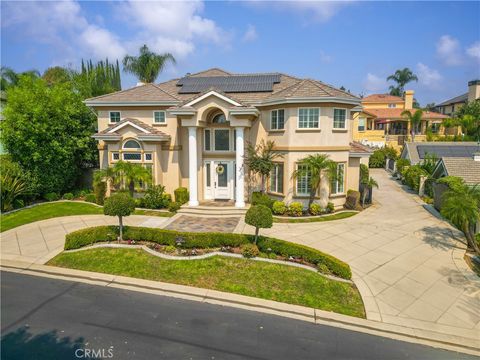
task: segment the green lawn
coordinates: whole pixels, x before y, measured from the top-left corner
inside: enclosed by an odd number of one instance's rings
[[[1,231],[5,231],[15,227],[41,220],[57,217],[72,215],[95,214],[103,214],[103,208],[88,203],[74,202],[57,202],[53,203],[47,203],[20,210],[10,214],[0,215]]]
[[[342,212],[340,213],[321,217],[301,218],[293,218],[295,217],[286,218],[274,217],[273,221],[277,223],[301,223],[316,222],[320,222],[336,220],[341,219],[348,218],[357,214],[357,212]]]
[[[132,277],[200,287],[311,307],[358,317],[365,317],[363,305],[360,295],[353,285],[327,279],[314,272],[285,265],[273,264],[244,259],[239,259],[216,256],[208,259],[191,261],[171,260],[165,260],[146,253],[140,249],[94,249],[71,253],[61,253],[48,263],[50,265]]]

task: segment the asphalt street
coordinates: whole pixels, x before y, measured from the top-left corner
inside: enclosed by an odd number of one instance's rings
[[[476,357],[342,329],[244,310],[106,287],[7,272],[1,272],[1,351],[2,359],[83,359],[100,358],[109,359],[289,359],[377,359],[381,360],[396,359],[472,359]]]

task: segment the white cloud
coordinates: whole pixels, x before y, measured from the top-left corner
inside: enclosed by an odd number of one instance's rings
[[[388,87],[386,79],[384,78],[371,73],[368,73],[365,80],[364,81],[364,86],[365,90],[369,93],[381,91],[385,91]]]
[[[420,62],[417,65],[417,70],[419,81],[419,82],[427,87],[432,88],[438,88],[438,87],[443,79],[442,75],[436,70],[432,69],[428,66]]]
[[[323,51],[320,51],[320,61],[323,63],[331,63],[333,60],[333,56],[332,56],[328,54]]]
[[[245,4],[252,6],[266,8],[269,10],[273,9],[290,12],[294,11],[315,21],[322,22],[326,22],[338,13],[344,7],[352,3],[352,1],[278,1],[270,1],[254,0],[245,2]]]
[[[105,58],[116,59],[122,57],[126,52],[124,48],[120,43],[116,36],[107,30],[94,25],[88,25],[81,34],[79,38],[80,43],[92,54],[94,58],[100,59]]]
[[[478,41],[474,43],[469,47],[468,47],[466,51],[467,55],[474,58],[478,60],[480,60],[480,41]]]
[[[242,38],[242,41],[245,42],[250,42],[255,41],[258,37],[255,26],[254,26],[251,24],[249,24]]]
[[[453,66],[462,64],[463,59],[462,58],[461,47],[459,41],[449,35],[442,35],[438,41],[436,46],[437,54],[440,58],[446,65]]]

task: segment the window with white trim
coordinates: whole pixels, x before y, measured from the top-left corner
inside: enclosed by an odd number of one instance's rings
[[[279,193],[283,193],[283,182],[284,168],[284,164],[282,163],[275,163],[273,168],[270,174],[270,192]]]
[[[120,158],[120,156],[118,152],[113,152],[112,155],[112,160],[114,161],[118,161]]]
[[[390,103],[389,105],[388,103],[388,108],[396,108],[396,104],[394,103]]]
[[[120,122],[121,116],[121,115],[120,111],[110,111],[109,114],[109,119],[110,123],[116,123]]]
[[[346,129],[346,109],[334,109],[334,115],[333,128],[336,129]]]
[[[204,132],[204,150],[206,151],[210,151],[211,149],[211,130],[209,129],[205,129]]]
[[[300,108],[298,112],[298,128],[303,129],[315,128],[319,128],[319,108]]]
[[[300,164],[296,166],[298,170],[302,170],[300,169],[306,170],[304,173],[296,178],[296,194],[299,195],[310,195],[311,188],[310,184],[311,178],[311,171],[309,170],[307,165],[302,165]]]
[[[154,124],[166,124],[166,116],[165,111],[155,111],[154,110],[153,115]]]
[[[230,149],[230,129],[214,129],[214,147],[215,151],[229,151]]]
[[[337,166],[337,175],[335,180],[331,182],[331,194],[343,194],[344,192],[345,164],[343,163],[338,163]]]
[[[283,130],[285,121],[284,119],[285,111],[284,109],[280,109],[278,110],[273,110],[271,111],[270,122],[270,129],[273,130]]]
[[[141,153],[139,152],[123,152],[122,154],[124,162],[125,161],[141,161]]]
[[[135,140],[127,140],[123,145],[123,149],[135,149],[140,150],[141,148],[140,144]]]
[[[152,161],[153,157],[152,153],[145,153],[144,156],[144,160],[149,162]]]
[[[366,119],[364,117],[360,117],[358,121],[358,131],[365,131],[365,123]]]

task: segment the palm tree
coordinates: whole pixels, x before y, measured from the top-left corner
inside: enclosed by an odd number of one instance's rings
[[[21,73],[17,73],[12,69],[8,67],[2,66],[0,70],[0,86],[1,90],[5,90],[11,87],[17,86],[19,81],[22,76],[28,76],[32,78],[36,78],[40,77],[39,71],[34,69],[26,71]]]
[[[393,80],[398,86],[390,86],[390,94],[397,96],[403,96],[404,92],[405,85],[410,82],[414,81],[418,81],[418,77],[408,68],[396,70],[394,74],[387,77],[387,81]]]
[[[283,155],[279,153],[274,151],[275,143],[274,141],[266,141],[262,140],[256,147],[250,143],[248,144],[245,156],[244,157],[245,161],[244,164],[252,174],[259,174],[261,177],[261,191],[266,193],[266,181],[274,167],[274,160],[278,158],[283,157]]]
[[[480,256],[480,248],[477,242],[472,228],[480,218],[480,185],[478,184],[472,187],[465,185],[460,186],[457,188],[446,191],[443,198],[441,213],[464,233],[467,240],[468,249],[473,250]]]
[[[321,186],[322,180],[325,174],[333,182],[337,177],[337,166],[335,162],[329,159],[329,156],[325,154],[314,154],[306,157],[298,162],[298,168],[293,173],[292,178],[296,179],[299,177],[310,176],[309,184],[310,190],[308,207],[313,203],[316,194]]]
[[[115,164],[113,168],[115,181],[119,182],[124,188],[127,184],[131,196],[133,197],[135,189],[135,185],[142,183],[150,184],[152,177],[151,171],[144,167],[139,164],[133,164],[128,162],[120,161]]]
[[[377,182],[376,181],[376,180],[371,177],[369,178],[364,178],[361,183],[364,185],[363,192],[362,202],[362,206],[365,207],[365,203],[368,193],[369,195],[370,189],[371,188],[375,187],[377,188],[379,187]]]
[[[409,110],[404,110],[401,114],[404,118],[408,120],[410,127],[410,131],[412,139],[412,142],[414,142],[415,134],[419,124],[420,124],[422,120],[423,112],[420,108],[413,113]]]
[[[146,44],[140,48],[140,56],[134,56],[126,55],[123,60],[124,71],[136,75],[141,82],[148,83],[153,83],[168,62],[169,61],[175,64],[177,62],[171,53],[165,53],[160,55],[150,51]]]

